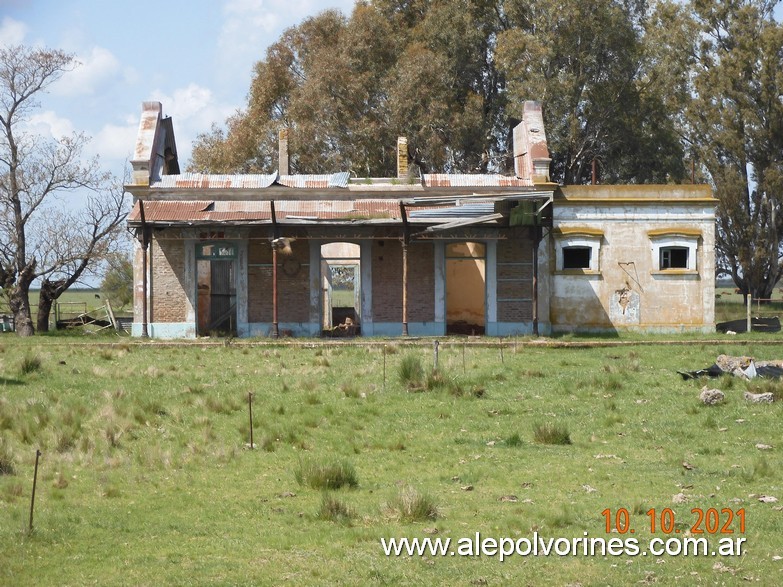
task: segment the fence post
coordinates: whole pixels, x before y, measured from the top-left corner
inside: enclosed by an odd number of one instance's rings
[[[746,332],[750,333],[752,330],[751,309],[752,303],[752,297],[749,292],[747,296],[746,327]]]

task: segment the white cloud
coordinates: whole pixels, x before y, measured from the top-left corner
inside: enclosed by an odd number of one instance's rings
[[[78,64],[75,69],[65,74],[57,83],[52,86],[52,93],[64,96],[69,96],[93,94],[102,87],[116,80],[121,73],[120,61],[107,49],[95,46],[88,54],[75,57]]]
[[[74,131],[74,125],[70,119],[58,116],[54,111],[48,110],[33,114],[25,126],[25,131],[38,135],[55,139],[59,139],[66,136],[70,136]]]
[[[315,15],[330,8],[336,8],[349,15],[356,0],[226,0],[223,6],[224,20],[217,40],[218,60],[223,76],[244,79],[248,87],[253,64],[265,56],[265,49],[277,40],[284,29],[299,24],[304,18]]]
[[[0,45],[13,46],[23,44],[29,28],[24,23],[15,20],[9,17],[4,17],[0,25]]]
[[[191,83],[186,87],[177,89],[170,95],[166,94],[159,90],[153,91],[149,99],[161,102],[164,116],[172,116],[180,164],[183,167],[189,159],[193,143],[199,133],[208,132],[214,123],[222,124],[234,111],[236,107],[218,103],[210,89]]]
[[[138,131],[138,121],[129,122],[125,125],[105,124],[93,138],[89,146],[90,151],[100,156],[102,160],[113,160],[124,162],[132,157],[133,152]]]

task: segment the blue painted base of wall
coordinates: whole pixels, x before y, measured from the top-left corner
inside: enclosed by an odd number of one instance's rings
[[[185,322],[187,323],[149,323],[147,330],[150,338],[167,339],[175,339],[179,338],[192,339],[196,338],[196,327],[195,323]],[[131,335],[135,337],[140,337],[142,333],[142,323],[132,323]]]
[[[532,321],[528,323],[488,323],[486,326],[486,335],[496,337],[529,336],[533,334],[533,328]],[[544,322],[539,322],[539,335],[544,336],[551,334],[551,324]]]
[[[278,331],[281,336],[306,337],[317,337],[321,334],[319,325],[308,323],[278,323]],[[248,323],[246,324],[239,324],[237,328],[237,335],[242,338],[253,337],[270,337],[272,332],[272,323]]]
[[[148,333],[150,338],[165,339],[196,339],[196,323],[148,323]],[[532,334],[532,323],[487,323],[485,335],[495,337],[528,336]],[[277,326],[281,336],[306,337],[321,337],[320,325],[308,323],[281,323]],[[410,322],[408,326],[408,336],[435,337],[445,335],[446,325],[441,322]],[[361,334],[365,337],[402,337],[402,323],[375,323],[367,327]],[[248,323],[238,325],[237,336],[241,338],[263,338],[271,336],[272,323]],[[544,336],[552,333],[551,325],[547,323],[539,323],[539,334]],[[141,337],[141,323],[133,322],[131,333],[134,337]],[[704,332],[714,332],[714,326],[709,330],[705,327]]]

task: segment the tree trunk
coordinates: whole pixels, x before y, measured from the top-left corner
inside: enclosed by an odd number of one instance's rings
[[[46,279],[42,282],[39,296],[37,322],[37,328],[38,332],[49,332],[49,318],[51,313],[51,309],[53,304],[67,288],[71,284],[65,280],[50,281]]]
[[[15,329],[18,336],[31,336],[35,333],[32,321],[29,300],[29,284],[17,284],[12,290],[9,299],[9,305],[14,317],[15,325]]]
[[[37,317],[37,331],[40,333],[45,332],[49,332],[49,317],[54,299],[49,296],[44,296],[44,290],[42,289],[40,293]]]

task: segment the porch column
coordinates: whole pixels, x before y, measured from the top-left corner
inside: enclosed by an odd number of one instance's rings
[[[407,300],[408,278],[408,246],[404,239],[402,245],[402,282],[403,286],[402,297],[402,336],[408,336],[408,319]]]

